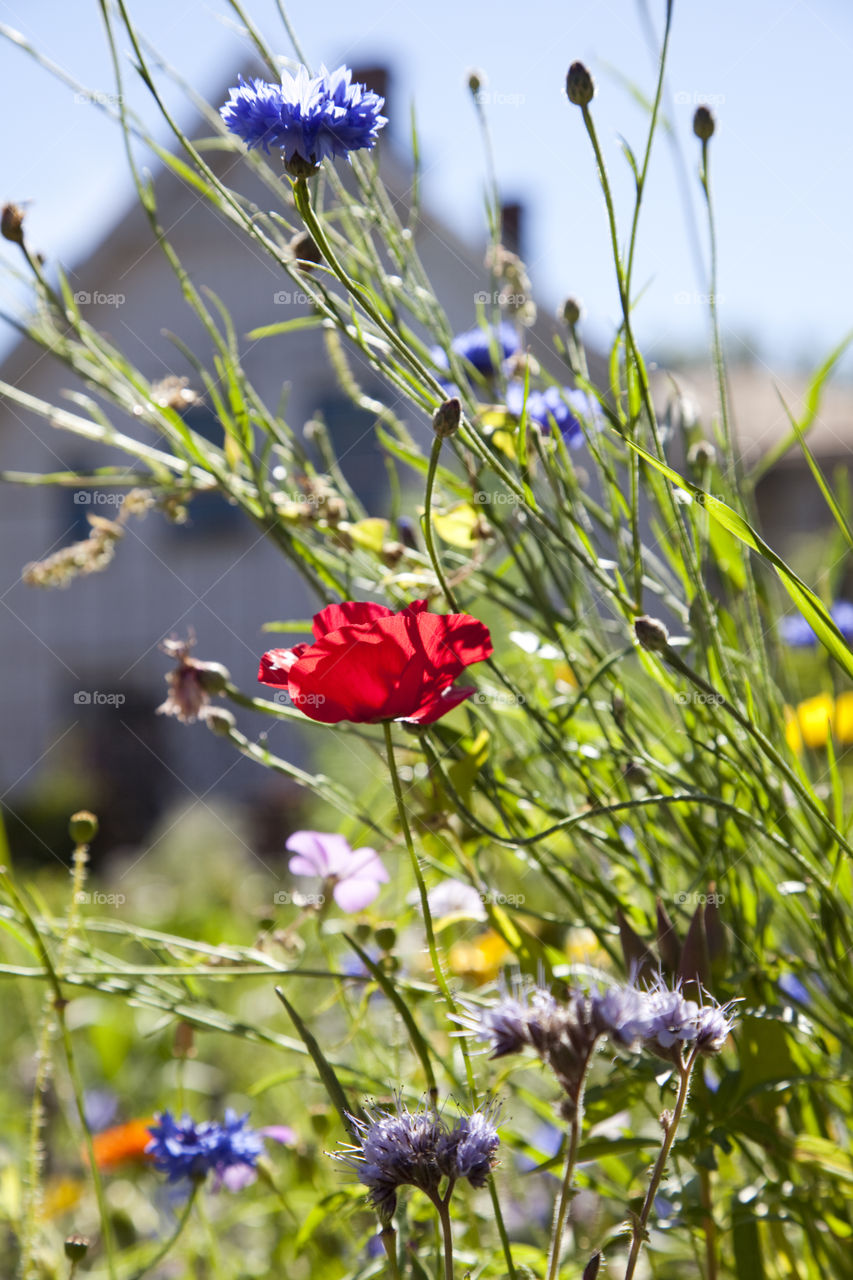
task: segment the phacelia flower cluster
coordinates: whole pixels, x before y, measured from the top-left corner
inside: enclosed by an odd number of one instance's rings
[[[678,1065],[693,1050],[709,1055],[720,1052],[734,1025],[733,1007],[708,999],[701,1003],[685,998],[680,982],[671,987],[661,978],[645,991],[629,984],[586,993],[574,988],[562,1002],[542,987],[519,981],[492,1005],[485,1008],[470,1006],[458,1020],[466,1032],[489,1044],[494,1059],[532,1047],[553,1072],[569,1100],[577,1104],[592,1054],[601,1039],[607,1039],[616,1049],[636,1051],[642,1048]]]
[[[273,1126],[257,1130],[248,1126],[248,1115],[239,1116],[230,1108],[225,1114],[225,1123],[210,1121],[196,1123],[186,1115],[179,1122],[167,1110],[158,1115],[148,1130],[152,1137],[144,1152],[165,1175],[170,1183],[186,1180],[195,1183],[203,1181],[212,1172],[217,1183],[235,1191],[254,1181],[257,1161],[264,1151],[264,1137],[284,1143],[294,1142],[294,1133],[285,1126]]]
[[[498,1108],[494,1103],[459,1117],[451,1125],[434,1108],[426,1107],[411,1112],[398,1097],[395,1110],[367,1110],[368,1119],[350,1117],[359,1139],[359,1143],[333,1156],[349,1166],[368,1189],[370,1198],[382,1221],[387,1224],[394,1215],[399,1187],[414,1185],[438,1205],[440,1184],[447,1179],[444,1203],[450,1197],[455,1183],[463,1177],[475,1188],[483,1187],[494,1164],[500,1140],[495,1125]]]
[[[251,148],[261,145],[268,154],[273,147],[281,151],[288,171],[295,177],[305,177],[314,172],[324,158],[349,157],[354,150],[373,149],[380,129],[388,122],[381,112],[385,100],[361,84],[352,82],[352,71],[342,66],[330,73],[323,66],[314,78],[301,66],[294,76],[284,71],[280,85],[239,77],[238,86],[231,89],[229,99],[219,111],[225,125]]]

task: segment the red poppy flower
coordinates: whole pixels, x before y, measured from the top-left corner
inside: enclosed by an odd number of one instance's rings
[[[311,719],[325,723],[348,721],[368,724],[393,719],[429,725],[475,692],[473,688],[452,688],[453,682],[466,666],[488,658],[494,649],[486,626],[467,614],[430,614],[423,599],[396,613],[380,604],[351,602],[327,606],[313,619],[314,644],[300,644],[289,650],[271,650],[262,656],[258,678],[261,683],[286,689],[293,703]]]

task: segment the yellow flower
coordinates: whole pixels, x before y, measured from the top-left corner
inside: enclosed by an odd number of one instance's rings
[[[513,955],[503,938],[496,931],[489,929],[472,941],[459,941],[450,948],[448,959],[451,970],[460,977],[467,978],[479,985],[494,981],[506,961]]]
[[[607,954],[600,946],[594,932],[587,928],[572,928],[565,946],[565,952],[569,960],[574,964],[592,965],[597,967],[608,966],[609,960]]]
[[[789,748],[799,754],[804,747],[817,748],[826,746],[830,732],[838,743],[845,745],[853,744],[853,691],[846,691],[835,700],[829,693],[822,693],[800,703],[795,709],[785,707],[785,735]]]

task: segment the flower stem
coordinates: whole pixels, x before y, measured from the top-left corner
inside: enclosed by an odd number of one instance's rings
[[[383,725],[388,765],[401,826],[416,882],[425,925],[429,953],[436,981],[450,1012],[455,1012],[456,1006],[439,958],[426,886],[413,840],[395,759],[390,721],[384,721]],[[468,1083],[473,1098],[475,1092],[473,1073],[468,1054],[463,1041],[462,1045]]]
[[[444,1198],[436,1200],[436,1206],[441,1225],[443,1240],[444,1266],[444,1280],[453,1280],[453,1254],[452,1227],[449,1209],[449,1202],[452,1186],[447,1192]]]
[[[564,1229],[570,1203],[574,1193],[572,1185],[583,1116],[582,1099],[579,1099],[569,1130],[569,1141],[560,1193],[555,1204],[547,1273],[548,1280],[555,1280],[558,1275]]]
[[[675,1107],[671,1115],[665,1122],[664,1137],[652,1174],[642,1209],[633,1226],[631,1248],[624,1280],[629,1280],[633,1277],[644,1239],[648,1221],[687,1098],[692,1071],[699,1049],[694,1049],[688,1058],[679,1068],[680,1078],[679,1088]]]
[[[140,1269],[133,1273],[129,1280],[139,1280],[161,1262],[171,1250],[181,1235],[188,1221],[198,1190],[200,1183],[193,1183],[189,1196],[174,1231],[155,1255]]]

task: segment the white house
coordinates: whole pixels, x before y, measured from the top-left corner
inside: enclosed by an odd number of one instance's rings
[[[56,809],[57,819],[84,805],[101,813],[105,844],[138,840],[168,800],[229,794],[257,799],[288,790],[201,725],[185,726],[154,711],[166,694],[164,678],[172,663],[157,647],[165,637],[195,631],[197,658],[223,662],[241,688],[255,693],[259,654],[282,639],[262,634],[265,620],[309,617],[316,605],[296,571],[240,511],[215,498],[193,500],[188,525],[171,525],[158,510],[128,524],[113,563],[103,572],[75,579],[66,589],[42,589],[22,582],[21,567],[87,535],[86,514],[112,515],[115,490],[4,485],[0,510],[0,623],[4,659],[0,684],[0,799],[20,834],[33,825],[31,814]],[[211,343],[181,295],[180,287],[135,201],[95,251],[71,273],[87,317],[151,380],[194,373],[165,331],[173,332],[209,364]],[[238,335],[306,309],[291,281],[182,181],[162,168],[155,178],[160,220],[194,282],[211,288],[229,309]],[[317,330],[303,330],[275,340],[241,344],[244,370],[267,403],[275,406],[286,393],[286,419],[296,430],[321,410],[340,446],[339,423],[353,423],[353,408],[334,383]],[[43,473],[123,461],[3,399],[0,403],[0,470]],[[422,260],[455,330],[475,322],[475,297],[487,286],[483,245],[465,245],[438,219],[424,212],[416,225],[416,241]],[[28,341],[20,342],[5,362],[0,377],[46,402],[62,403],[67,387],[82,389],[63,365]],[[394,202],[409,207],[410,172],[385,142],[381,170]],[[367,484],[377,467],[368,442],[342,447],[343,466],[356,486]],[[247,712],[246,732],[269,730],[272,749],[287,757],[304,753],[291,724],[263,724]],[[531,350],[554,368],[553,323],[545,317],[528,332]],[[241,189],[268,208],[271,194],[249,176]],[[365,385],[377,397],[387,394],[372,374]],[[203,431],[205,409],[195,408],[192,424]],[[409,420],[410,429],[425,435],[429,424]]]

